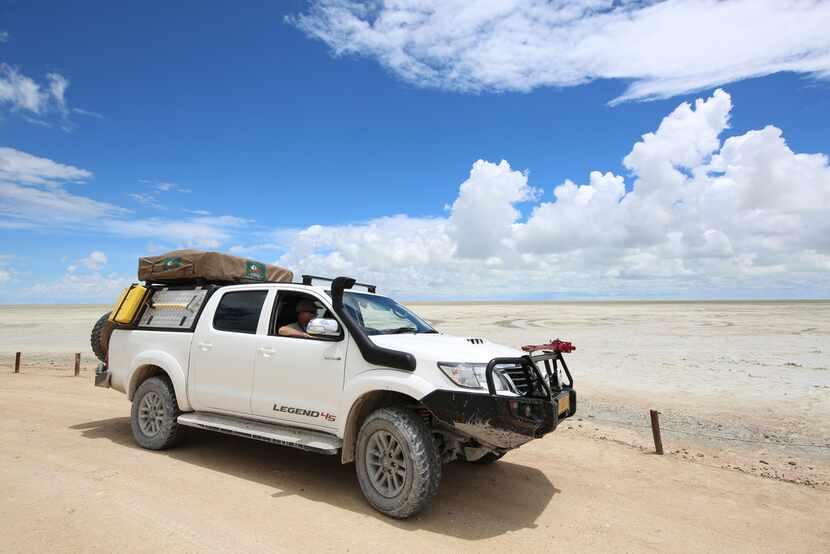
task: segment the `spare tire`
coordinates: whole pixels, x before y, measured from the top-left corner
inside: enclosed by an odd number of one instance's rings
[[[92,328],[90,343],[95,356],[102,362],[106,362],[110,335],[112,331],[113,325],[109,320],[110,312],[107,312],[100,317]]]

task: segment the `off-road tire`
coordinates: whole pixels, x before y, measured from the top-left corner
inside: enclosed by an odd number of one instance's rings
[[[363,423],[358,434],[355,461],[357,477],[364,496],[375,509],[394,518],[402,519],[412,516],[423,509],[437,492],[441,479],[442,465],[438,451],[430,429],[421,417],[406,409],[399,407],[387,407],[375,411],[368,416]],[[403,484],[399,493],[391,497],[383,495],[369,477],[369,465],[367,461],[369,455],[370,439],[380,431],[391,435],[401,447],[406,466]]]
[[[106,362],[109,340],[113,325],[109,320],[110,312],[107,312],[100,317],[92,328],[90,340],[91,348],[97,358],[102,362]]]
[[[172,447],[180,440],[181,432],[177,419],[180,413],[172,384],[167,378],[153,377],[144,381],[137,389],[132,402],[131,419],[131,429],[136,442],[143,448],[154,450],[161,450]],[[149,408],[144,402],[147,397],[155,415],[152,425],[156,428],[156,432],[152,433],[145,431],[141,422],[142,410]]]
[[[489,452],[477,460],[472,461],[468,463],[483,465],[489,465],[496,462],[502,458],[506,454],[504,453]]]

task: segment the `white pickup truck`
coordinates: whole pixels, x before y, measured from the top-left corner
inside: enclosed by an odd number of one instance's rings
[[[135,322],[113,328],[105,358],[96,373],[96,385],[123,391],[132,403],[131,427],[137,444],[150,449],[166,449],[181,439],[181,427],[196,427],[342,457],[342,463],[355,462],[358,481],[371,506],[390,516],[403,519],[421,510],[438,490],[443,464],[454,460],[482,463],[495,462],[508,451],[554,430],[558,422],[574,414],[577,401],[570,374],[558,349],[535,356],[476,337],[458,337],[439,333],[417,315],[388,297],[376,294],[373,285],[357,291],[354,280],[342,276],[315,287],[306,275],[303,282],[181,287],[151,285],[147,301]],[[296,336],[282,336],[281,330],[291,326],[302,331]],[[309,312],[309,303],[315,312],[300,319],[299,309]]]

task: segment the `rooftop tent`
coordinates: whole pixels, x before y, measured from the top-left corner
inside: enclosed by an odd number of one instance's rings
[[[293,273],[285,268],[218,252],[208,252],[186,249],[173,251],[160,255],[139,258],[138,271],[139,280],[161,283],[168,283],[200,281],[226,283],[289,282],[293,280]]]

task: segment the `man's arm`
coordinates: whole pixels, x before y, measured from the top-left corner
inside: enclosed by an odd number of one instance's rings
[[[296,324],[288,324],[290,325],[285,325],[279,328],[278,335],[283,336],[293,337],[308,338],[312,338],[312,336],[297,328]]]

